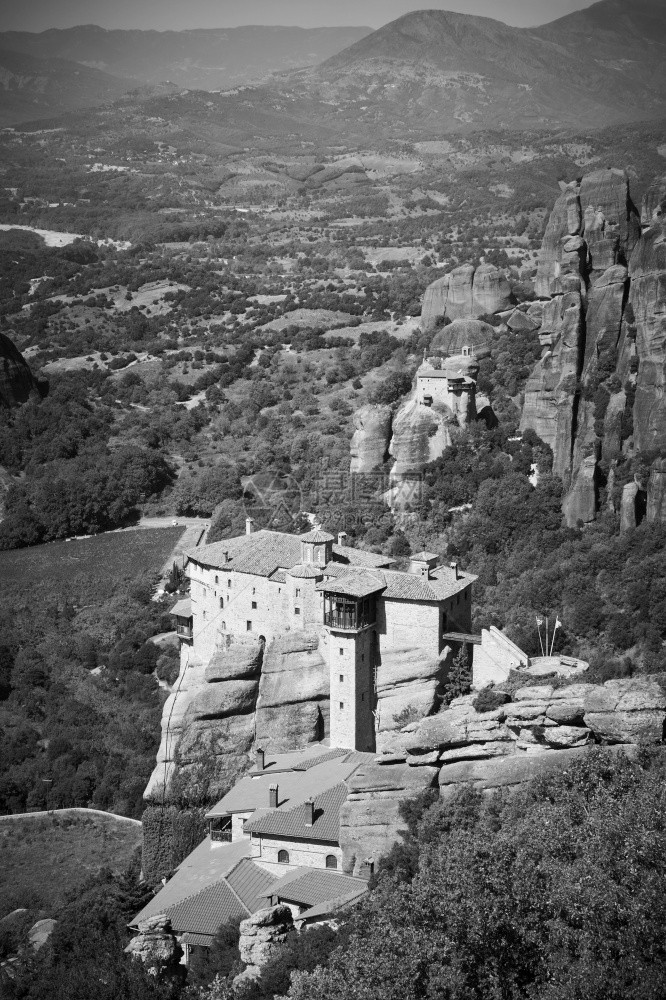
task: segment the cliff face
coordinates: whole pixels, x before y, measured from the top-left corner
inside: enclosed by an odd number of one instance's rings
[[[0,332],[0,406],[14,407],[26,402],[31,396],[38,398],[46,394],[47,385],[38,381],[32,373],[27,363],[12,341]]]
[[[248,754],[255,741],[267,749],[282,750],[322,739],[328,730],[329,681],[327,669],[320,653],[318,635],[306,632],[292,632],[275,640],[265,651],[258,638],[232,637],[227,646],[216,651],[208,664],[189,662],[185,651],[178,680],[164,707],[162,721],[162,737],[156,765],[145,792],[145,797],[159,802],[167,792],[176,772],[189,789],[204,780],[210,781],[211,795],[220,797],[248,767]]]
[[[554,470],[571,488],[563,506],[566,522],[572,526],[595,519],[598,502],[599,462],[607,474],[619,455],[666,449],[666,255],[662,206],[664,191],[659,185],[644,197],[642,216],[651,225],[641,236],[640,218],[632,203],[626,173],[615,169],[594,171],[579,183],[564,184],[550,217],[544,237],[535,284],[537,294],[545,299],[539,333],[544,353],[527,382],[520,429],[532,429],[554,449]],[[649,507],[651,519],[659,504]]]
[[[368,404],[355,412],[353,418],[354,431],[350,448],[351,460],[350,473],[365,475],[382,466],[387,456],[391,436],[392,412],[390,406]]]
[[[438,321],[443,317],[453,320],[460,318],[476,318],[509,308],[512,300],[510,286],[503,272],[493,265],[483,264],[476,269],[471,265],[462,265],[433,283],[425,290],[421,321],[422,328],[426,333],[434,330]]]

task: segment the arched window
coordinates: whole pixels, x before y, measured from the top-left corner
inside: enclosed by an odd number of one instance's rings
[[[333,855],[327,855],[326,858],[326,869],[337,869],[338,865],[337,857]]]
[[[289,864],[289,855],[288,851],[284,850],[280,850],[278,853],[278,863],[285,864]]]

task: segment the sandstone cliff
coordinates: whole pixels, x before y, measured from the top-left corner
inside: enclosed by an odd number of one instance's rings
[[[476,318],[509,308],[512,300],[510,287],[505,275],[495,265],[483,264],[476,269],[471,265],[467,264],[459,267],[434,282],[426,289],[422,308],[421,321],[422,328],[426,333],[434,330],[443,317],[453,320],[460,318]]]
[[[154,770],[144,794],[147,799],[159,802],[168,794],[175,773],[187,790],[206,782],[211,797],[221,797],[249,766],[249,753],[255,742],[274,750],[289,749],[322,739],[328,730],[328,672],[318,648],[319,637],[307,632],[291,632],[278,639],[265,650],[259,638],[229,637],[228,645],[215,653],[207,665],[188,660],[189,648],[184,648],[180,675],[164,707],[162,719],[162,737]]]
[[[449,799],[463,784],[470,783],[482,792],[515,787],[542,773],[567,767],[571,762],[587,754],[592,746],[606,747],[604,753],[635,752],[638,745],[663,745],[666,716],[666,694],[655,676],[608,681],[603,685],[576,683],[558,689],[548,684],[521,688],[504,705],[492,711],[477,712],[473,707],[474,695],[454,699],[450,707],[394,733],[374,762],[364,763],[348,781],[348,797],[341,810],[340,838],[344,870],[358,874],[365,860],[384,855],[407,827],[400,815],[400,803],[429,789],[439,789],[440,798]]]
[[[25,402],[32,396],[38,398],[46,394],[47,382],[40,382],[36,379],[22,355],[11,340],[0,332],[0,406],[11,407],[17,406]]]
[[[392,412],[390,406],[368,404],[355,412],[353,418],[354,433],[352,437],[350,449],[351,458],[350,473],[365,475],[382,466],[387,458],[391,434]]]
[[[663,191],[659,185],[645,196],[642,215],[650,227],[641,235],[639,217],[630,197],[628,178],[622,170],[596,170],[577,183],[564,184],[546,228],[535,283],[536,291],[544,300],[539,331],[543,354],[527,382],[520,430],[533,429],[554,451],[554,471],[571,487],[564,503],[565,521],[571,526],[594,519],[600,499],[600,488],[618,456],[666,450],[666,252],[664,248]],[[623,507],[626,525],[635,520],[629,509],[634,500],[626,496]],[[650,504],[648,516],[656,519],[659,503]]]

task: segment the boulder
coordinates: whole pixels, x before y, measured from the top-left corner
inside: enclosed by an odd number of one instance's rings
[[[357,410],[353,416],[354,431],[351,442],[350,451],[351,457],[350,472],[363,475],[382,467],[387,457],[391,433],[392,410],[390,406],[369,404]]]
[[[614,711],[612,712],[586,712],[584,719],[586,725],[594,731],[595,736],[610,743],[641,744],[655,745],[664,741],[664,722],[666,718],[666,713],[659,711],[629,712]]]
[[[438,321],[443,317],[453,320],[460,318],[475,318],[507,309],[511,304],[512,299],[510,286],[503,272],[491,264],[483,264],[476,269],[470,264],[464,264],[432,283],[425,291],[421,316],[421,325],[424,332],[430,332],[436,328]]]
[[[548,727],[539,731],[538,738],[549,747],[556,749],[578,747],[587,745],[592,739],[590,730],[587,728],[568,725],[557,725]]]
[[[582,724],[584,715],[584,708],[583,699],[577,701],[557,701],[549,704],[546,711],[546,718],[555,722],[562,726],[568,726]]]
[[[376,763],[365,764],[347,781],[349,795],[340,812],[340,844],[343,854],[343,868],[345,872],[359,874],[362,864],[369,858],[377,859],[386,854],[406,829],[406,825],[399,812],[401,802],[418,795],[427,789],[436,786],[438,770],[435,766],[410,767],[406,764],[395,764],[388,766]]]
[[[521,310],[515,309],[507,321],[507,325],[512,332],[517,333],[528,333],[537,330],[541,325],[539,321]]]
[[[295,937],[295,929],[292,912],[289,906],[283,904],[259,910],[240,923],[239,951],[241,960],[246,964],[246,969],[234,979],[234,984],[239,985],[244,981],[259,978],[263,967],[278,957],[284,945],[290,942]]]
[[[446,306],[446,315],[451,319],[474,316],[473,299],[473,282],[475,270],[471,264],[463,264],[452,271],[449,275],[448,292]]]
[[[391,478],[395,484],[413,478],[414,474],[420,474],[426,464],[438,458],[451,443],[451,427],[456,425],[454,414],[449,410],[444,411],[420,405],[413,397],[401,405],[393,420],[393,431],[389,451],[393,459]]]
[[[182,954],[182,950],[172,930],[170,921],[163,913],[146,919],[138,924],[138,933],[125,948],[125,952],[133,958],[141,961],[155,974],[173,973],[177,970]]]
[[[56,925],[57,921],[52,918],[46,918],[36,921],[30,928],[28,932],[28,939],[33,951],[38,951],[46,944],[52,933]]]
[[[584,723],[594,732],[596,737],[612,743],[632,743],[655,744],[662,742],[664,737],[664,724],[666,720],[666,693],[658,682],[650,677],[610,680],[602,686],[588,692],[585,697]]]
[[[33,374],[29,366],[10,338],[0,332],[0,406],[10,408],[21,405],[31,398],[40,398],[47,394],[48,384],[44,381],[39,381]]]

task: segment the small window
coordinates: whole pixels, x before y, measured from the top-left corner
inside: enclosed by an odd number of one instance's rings
[[[340,702],[339,705],[340,710],[344,710],[344,702]]]
[[[298,607],[295,607],[294,610],[295,615],[300,615],[301,611],[302,610]]]
[[[252,595],[255,595],[256,593],[256,589],[254,586],[252,589]]]
[[[361,662],[364,662],[365,656],[363,653],[361,656]]]
[[[232,584],[232,582],[230,578],[227,581],[227,587],[230,588],[231,588]]]
[[[327,855],[325,863],[327,869],[337,869],[338,865],[336,856],[332,855]]]
[[[340,683],[343,683],[344,681],[344,676],[345,675],[341,674],[339,676]]]
[[[203,612],[203,620],[207,620],[206,619],[207,614],[205,610]]]
[[[256,601],[252,601],[251,604],[252,610],[256,610],[257,608],[257,603]]]
[[[222,630],[226,630],[226,622],[222,620],[221,625]]]
[[[220,597],[219,600],[219,604],[220,608],[224,608],[224,598]]]
[[[296,588],[295,593],[295,597],[298,598],[301,596],[301,590],[298,588]]]
[[[219,584],[219,577],[217,574],[215,577],[215,584]]]
[[[341,656],[344,655],[344,650],[345,649],[341,648],[339,649],[339,653]]]
[[[251,632],[252,630],[252,621],[246,621],[246,630],[247,632]]]
[[[365,693],[362,693],[361,697],[361,701],[364,702],[365,698]]]
[[[288,851],[282,849],[278,851],[278,863],[283,864],[289,864],[289,855]]]

